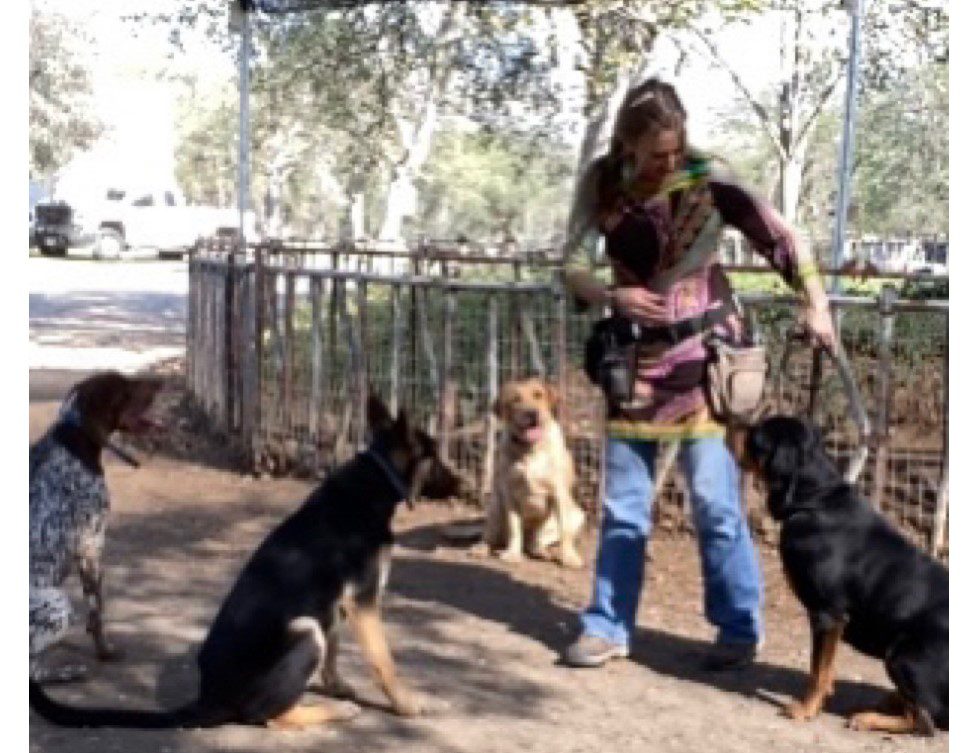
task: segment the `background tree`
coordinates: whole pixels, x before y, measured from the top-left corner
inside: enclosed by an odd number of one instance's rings
[[[467,131],[450,127],[440,131],[436,136],[432,153],[422,172],[419,183],[420,206],[415,225],[429,235],[438,238],[454,238],[461,236],[498,242],[511,237],[523,245],[555,243],[560,241],[573,174],[574,150],[558,141],[547,141],[518,132]]]
[[[717,43],[717,32],[748,19],[738,8],[729,13],[705,13],[700,23],[687,28],[693,42],[678,34],[674,40],[691,54],[700,54],[727,72],[738,93],[772,148],[777,167],[774,198],[779,210],[794,223],[801,203],[811,141],[823,113],[837,106],[848,58],[849,0],[761,0],[752,9],[778,21],[780,44],[774,66],[780,75],[772,88],[758,93],[750,89],[740,68],[737,55],[725,55]],[[909,71],[924,60],[948,58],[948,14],[945,3],[934,0],[896,0],[892,2],[866,2],[863,35],[862,92],[888,90],[906,79]]]
[[[90,52],[87,41],[78,28],[61,15],[32,9],[30,20],[29,77],[29,161],[31,176],[48,176],[68,161],[76,150],[90,146],[102,132],[102,126],[95,112],[91,73],[85,61]]]
[[[577,147],[579,170],[606,147],[611,118],[626,87],[651,72],[659,47],[669,38],[683,50],[679,66],[698,55],[728,71],[732,95],[742,104],[729,108],[711,147],[733,160],[751,183],[767,188],[789,216],[814,233],[826,232],[833,196],[848,15],[838,0],[597,0],[576,5],[539,7],[518,3],[383,3],[287,15],[256,14],[252,96],[252,192],[273,229],[286,221],[297,232],[401,237],[407,220],[413,233],[433,234],[451,226],[496,228],[506,224],[498,189],[510,180],[514,197],[544,174],[556,182],[540,191],[567,208],[570,181],[560,172],[533,162],[527,154],[562,154]],[[877,169],[893,184],[900,174],[883,155],[900,153],[917,129],[895,114],[904,88],[925,84],[916,72],[946,56],[945,3],[895,0],[867,3],[861,100],[869,119],[893,118],[874,131],[883,138],[904,139],[896,148],[863,146],[859,120],[857,205],[864,220],[877,226],[887,199],[859,193]],[[188,88],[181,159],[183,180],[200,184],[189,193],[232,201],[236,167],[237,101],[232,66],[227,87],[214,97]],[[773,67],[780,73],[775,85],[752,92],[734,57],[723,51],[718,34],[759,18],[775,19],[782,32]],[[209,28],[216,44],[232,50],[237,40],[226,32],[225,0],[204,0],[162,17],[178,44],[187,29]],[[454,220],[449,181],[453,172],[471,199]],[[512,221],[520,232],[536,234],[548,224]],[[938,135],[930,148],[934,163],[945,153]],[[480,137],[455,127],[456,121],[478,127]],[[920,119],[918,132],[941,125]],[[477,205],[492,216],[478,221]],[[933,115],[934,97],[922,105]]]
[[[904,86],[889,87],[886,91],[872,93],[865,102],[858,133],[855,165],[857,229],[880,235],[945,235],[948,230],[949,174],[948,67],[947,63],[931,63],[906,74]]]

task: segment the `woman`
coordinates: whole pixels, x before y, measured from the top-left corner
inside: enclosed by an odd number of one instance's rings
[[[610,399],[607,437],[603,512],[592,601],[581,617],[582,634],[566,651],[564,659],[572,666],[594,667],[628,655],[642,586],[645,547],[651,526],[651,499],[658,443],[679,440],[679,461],[690,491],[701,557],[706,617],[717,629],[717,640],[706,662],[707,669],[729,669],[750,663],[763,637],[761,572],[739,497],[738,471],[724,443],[724,427],[712,419],[705,402],[706,353],[703,334],[712,329],[735,339],[744,331],[717,254],[721,229],[726,225],[735,227],[805,301],[804,321],[813,337],[829,348],[837,347],[828,302],[815,266],[785,221],[767,204],[755,198],[686,145],[684,109],[671,85],[651,78],[628,93],[616,119],[610,153],[595,162],[584,181],[577,203],[587,222],[604,236],[606,253],[612,264],[614,284],[608,287],[583,270],[566,268],[565,283],[578,302],[609,307],[642,328],[632,398],[618,403]]]

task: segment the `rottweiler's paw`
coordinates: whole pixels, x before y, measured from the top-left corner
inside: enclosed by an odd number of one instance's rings
[[[807,721],[817,716],[818,710],[811,705],[796,701],[792,701],[784,706],[782,710],[783,715],[791,719],[798,721]]]

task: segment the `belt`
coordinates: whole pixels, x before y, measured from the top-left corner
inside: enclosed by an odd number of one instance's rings
[[[675,345],[693,336],[704,333],[723,321],[732,313],[737,311],[730,301],[724,301],[720,306],[693,317],[675,322],[669,325],[654,327],[640,327],[639,343],[667,343]]]

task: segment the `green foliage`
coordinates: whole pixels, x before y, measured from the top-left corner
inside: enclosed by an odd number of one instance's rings
[[[429,160],[419,180],[420,210],[417,225],[419,231],[437,238],[454,238],[460,235],[480,239],[498,239],[509,234],[522,241],[546,242],[562,231],[571,188],[573,158],[568,149],[554,143],[512,132],[479,132],[469,133],[448,129],[438,134]]]
[[[419,194],[410,234],[485,237],[509,231],[522,238],[542,239],[554,233],[566,209],[571,156],[560,147],[564,124],[557,118],[564,93],[552,73],[557,61],[556,14],[572,14],[582,38],[578,64],[586,82],[585,117],[592,116],[624,72],[634,70],[667,30],[694,29],[710,41],[715,31],[773,9],[805,15],[799,74],[750,103],[731,109],[718,131],[724,138],[706,146],[729,158],[742,180],[776,200],[779,157],[771,134],[764,136],[754,108],[760,106],[775,125],[786,85],[798,117],[814,116],[805,145],[798,224],[817,237],[826,237],[831,227],[840,122],[839,95],[821,100],[829,82],[838,81],[845,51],[846,16],[837,0],[597,0],[565,8],[541,8],[518,3],[388,3],[287,15],[256,14],[252,96],[253,196],[258,200],[277,190],[298,232],[334,235],[349,195],[365,194],[369,232],[378,229],[389,185],[408,160],[408,147],[429,105],[435,105],[439,124],[430,154],[413,180]],[[855,193],[858,226],[863,233],[944,232],[946,224],[948,147],[946,134],[948,91],[945,63],[948,18],[944,8],[930,13],[925,2],[902,0],[892,4],[866,2],[865,54]],[[188,194],[198,200],[232,199],[237,159],[237,95],[232,84],[214,96],[189,90],[182,116],[178,174]],[[171,29],[177,42],[191,26],[209,28],[216,43],[233,46],[236,37],[227,33],[224,0],[187,0],[153,18]],[[459,133],[446,125],[456,115],[480,126],[480,134]],[[837,31],[832,40],[817,33],[829,25]]]
[[[49,175],[66,163],[77,149],[85,148],[95,141],[103,129],[94,110],[91,75],[85,61],[87,41],[66,17],[32,8],[30,20],[29,83],[29,160],[31,175]]]
[[[579,31],[585,59],[581,66],[586,78],[585,116],[592,117],[600,110],[622,73],[632,71],[652,48],[659,34],[672,29],[684,28],[694,23],[709,10],[718,9],[728,18],[753,10],[761,3],[757,0],[722,0],[716,3],[703,0],[666,0],[659,2],[640,0],[596,0],[574,6],[574,15]]]
[[[904,88],[882,91],[867,90],[859,104],[855,136],[855,171],[853,180],[851,230],[859,234],[892,235],[945,235],[948,231],[948,66],[944,63],[931,63],[908,73]],[[833,225],[842,114],[838,104],[825,110],[816,120],[805,159],[798,223],[813,238],[828,239]],[[744,107],[734,107],[723,118],[718,143],[707,145],[729,159],[737,174],[749,185],[772,197],[778,160],[769,140],[753,125]]]
[[[932,63],[906,73],[903,87],[868,94],[861,111],[857,141],[855,201],[859,209],[858,225],[863,231],[884,235],[945,235],[948,231],[949,173],[948,64]]]
[[[207,92],[205,97],[193,84],[178,101],[177,125],[176,176],[187,198],[190,202],[224,206],[234,205],[236,195],[237,141],[235,137],[238,120],[238,95],[230,85],[222,90]]]

